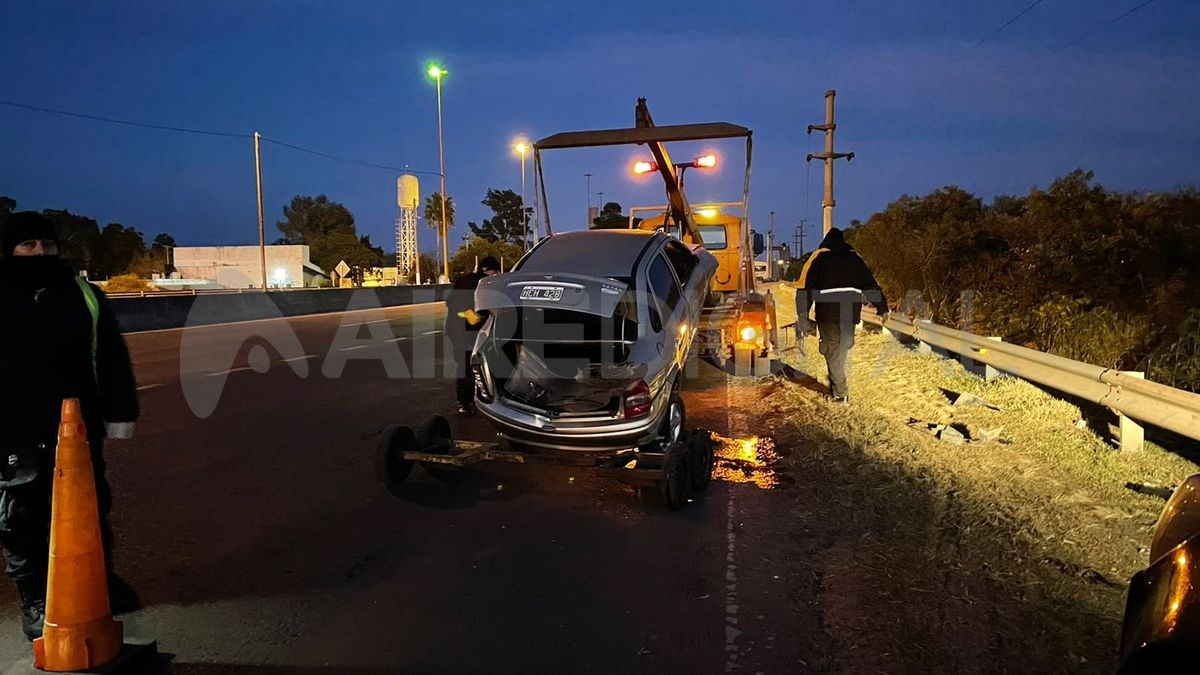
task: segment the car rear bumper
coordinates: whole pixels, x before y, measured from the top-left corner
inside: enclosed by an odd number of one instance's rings
[[[491,403],[476,399],[476,407],[489,421],[500,436],[519,444],[554,450],[599,452],[618,451],[637,447],[652,442],[657,435],[666,406],[667,397],[656,396],[650,415],[636,420],[628,420],[618,417],[564,419],[540,415],[509,404],[501,398]]]

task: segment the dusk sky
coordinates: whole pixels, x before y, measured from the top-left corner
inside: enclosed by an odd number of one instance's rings
[[[385,165],[437,171],[435,90],[423,71],[431,59],[447,66],[444,96],[447,190],[460,206],[455,245],[471,221],[490,215],[480,201],[489,187],[519,189],[521,167],[508,147],[518,134],[534,139],[567,130],[632,126],[636,98],[647,96],[657,124],[728,120],[754,129],[752,216],[755,229],[765,232],[772,209],[785,241],[800,218],[809,218],[811,237],[820,224],[821,166],[805,166],[805,152],[819,152],[822,139],[804,135],[807,124],[822,122],[824,90],[838,89],[838,150],[856,152],[855,162],[837,164],[837,223],[865,218],[899,196],[956,184],[985,197],[1026,191],[1078,167],[1093,169],[1100,183],[1121,190],[1171,189],[1200,183],[1200,2],[1158,0],[1105,27],[1144,0],[1045,0],[1001,30],[1030,0],[755,2],[490,2],[8,2],[0,26],[0,100],[154,124],[265,136],[312,149]],[[0,106],[0,195],[13,196],[21,209],[59,208],[136,227],[147,235],[172,232],[181,244],[257,243],[252,143],[248,140],[137,128]],[[315,157],[268,143],[262,151],[269,240],[284,204],[297,194],[324,194],[349,206],[361,232],[394,251],[395,172]],[[625,206],[663,203],[661,181],[632,181],[627,172],[636,148],[562,151],[547,156],[546,179],[556,229],[582,229],[586,203],[584,172],[593,173],[592,190]],[[714,176],[688,172],[688,192],[693,202],[739,198],[744,147],[728,142],[714,145],[726,163]],[[437,189],[436,176],[421,176],[423,194]],[[423,229],[422,250],[432,250],[433,233]]]

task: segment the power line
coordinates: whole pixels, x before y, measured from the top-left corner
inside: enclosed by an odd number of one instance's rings
[[[1147,0],[1132,8],[1076,39],[1058,48],[1054,53],[1058,53],[1083,42],[1149,5],[1157,0]]]
[[[136,127],[190,134],[247,139],[252,138],[252,135],[243,133],[233,133],[209,130],[163,125],[107,117],[51,108],[26,104],[7,100],[0,100],[0,104],[16,108],[91,120]]]
[[[1036,0],[1029,5],[979,40],[974,46],[978,47],[997,35],[1006,28],[1014,23],[1037,6],[1043,2],[1043,0]]]
[[[288,143],[264,136],[262,140],[279,146],[333,160],[396,172],[430,175],[442,175],[437,172],[416,170],[379,164],[362,160],[336,155]]]
[[[0,99],[0,105],[33,111],[65,116],[133,127],[189,134],[244,139],[252,139],[254,134],[244,133],[236,133],[159,124],[103,116],[51,108]],[[395,172],[431,175],[441,175],[437,172],[416,170],[391,166],[340,156],[270,138],[263,136],[262,140],[286,148],[338,161]]]

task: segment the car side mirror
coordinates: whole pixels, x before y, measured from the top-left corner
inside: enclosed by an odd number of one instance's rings
[[[757,232],[753,232],[753,251],[755,256],[761,255],[766,249],[763,235]]]

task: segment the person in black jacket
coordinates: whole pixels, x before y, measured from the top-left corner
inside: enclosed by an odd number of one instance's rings
[[[0,545],[6,561],[6,571],[18,588],[23,608],[22,627],[29,640],[41,635],[44,616],[50,516],[56,443],[63,399],[79,398],[92,454],[103,544],[109,572],[109,594],[115,612],[130,611],[138,606],[137,594],[112,571],[112,533],[107,520],[112,502],[102,451],[104,438],[130,438],[140,410],[129,354],[112,311],[103,293],[77,276],[59,256],[60,243],[52,222],[37,212],[11,213],[0,231],[0,431]]]
[[[469,370],[470,359],[478,332],[482,327],[487,313],[475,313],[475,290],[482,279],[500,272],[499,260],[488,255],[479,262],[479,272],[467,272],[456,277],[447,298],[446,334],[450,341],[456,365],[456,393],[460,413],[469,414],[474,413],[474,380]]]
[[[819,335],[819,349],[827,363],[832,397],[836,401],[844,403],[848,401],[848,386],[846,374],[846,360],[854,342],[855,325],[861,320],[861,310],[864,299],[872,303],[880,315],[886,319],[888,308],[883,292],[867,265],[853,248],[846,242],[840,229],[832,228],[805,264],[802,271],[796,296],[797,323],[796,328],[798,341],[810,332],[809,311],[815,303],[815,317]]]

